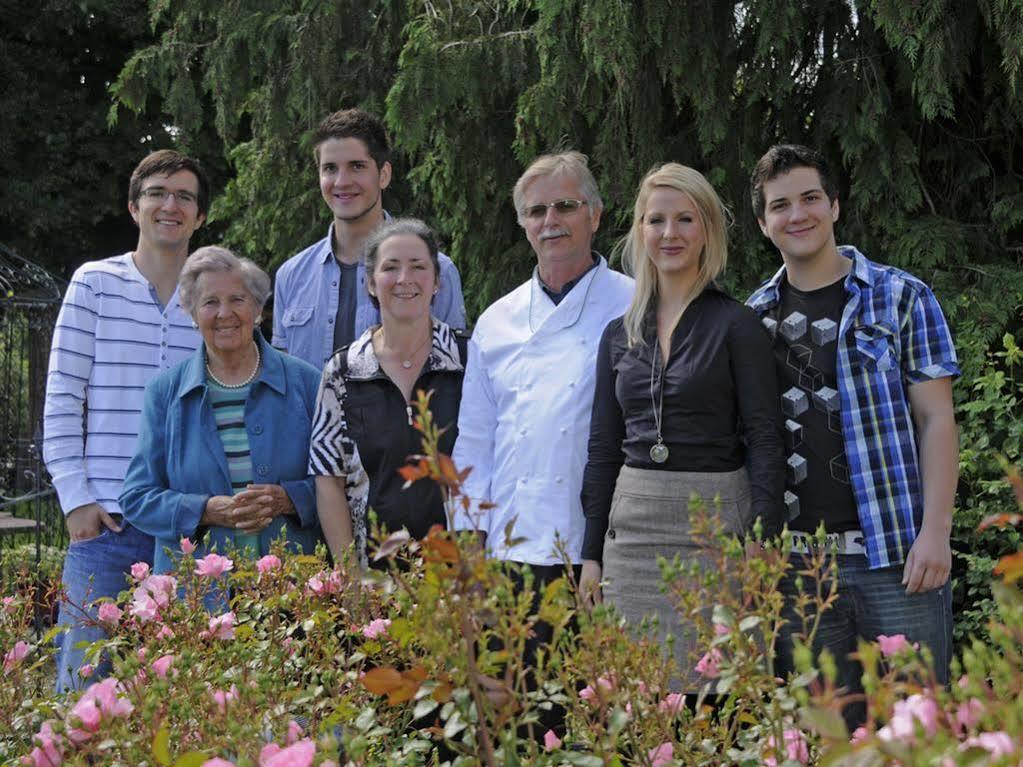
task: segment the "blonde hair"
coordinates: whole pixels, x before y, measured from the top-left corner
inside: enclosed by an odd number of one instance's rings
[[[655,188],[671,188],[688,195],[696,207],[704,233],[705,243],[700,258],[699,272],[692,294],[693,299],[724,271],[727,261],[727,225],[730,215],[713,188],[703,175],[694,169],[677,163],[666,163],[649,171],[640,184],[635,204],[633,221],[628,233],[614,248],[621,257],[624,270],[635,278],[635,289],[632,301],[624,317],[628,347],[644,344],[642,329],[644,318],[658,297],[657,271],[643,244],[642,228],[648,199]]]
[[[591,213],[602,210],[603,205],[596,182],[588,166],[588,157],[577,151],[572,150],[553,154],[540,155],[525,171],[515,184],[512,195],[519,224],[523,224],[522,212],[525,202],[525,194],[527,186],[538,178],[566,174],[573,176],[578,182],[580,192],[587,201]]]

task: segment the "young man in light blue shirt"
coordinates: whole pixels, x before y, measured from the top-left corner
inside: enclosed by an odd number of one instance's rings
[[[323,121],[313,136],[321,195],[334,217],[326,236],[288,260],[276,273],[273,314],[273,345],[321,369],[334,351],[350,343],[368,328],[380,321],[379,310],[372,304],[366,290],[361,248],[367,237],[389,216],[383,208],[382,195],[392,179],[389,143],[383,126],[377,118],[357,108],[332,113]],[[440,257],[440,286],[433,302],[433,315],[454,328],[465,328],[465,314],[459,273],[451,259],[442,253]]]

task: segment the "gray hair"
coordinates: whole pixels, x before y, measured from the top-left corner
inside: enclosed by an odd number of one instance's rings
[[[181,305],[190,315],[194,316],[198,280],[201,275],[208,272],[240,272],[247,292],[261,312],[271,292],[271,282],[269,276],[256,264],[248,258],[235,256],[230,250],[217,246],[204,246],[193,252],[187,259],[182,269],[179,279],[179,300]]]
[[[440,280],[439,246],[437,236],[429,226],[419,219],[411,218],[400,218],[387,221],[369,236],[363,246],[363,260],[368,282],[369,276],[373,274],[378,259],[379,249],[384,242],[392,237],[402,235],[412,235],[418,237],[427,247],[436,279]],[[370,299],[374,306],[379,309],[379,302],[376,296],[370,294]]]
[[[513,190],[513,201],[520,226],[522,222],[522,210],[525,204],[525,192],[528,185],[538,178],[562,174],[569,174],[575,177],[579,185],[581,193],[589,205],[591,211],[601,211],[603,206],[597,183],[588,166],[588,157],[577,151],[571,150],[558,153],[541,155],[529,166],[516,183]]]

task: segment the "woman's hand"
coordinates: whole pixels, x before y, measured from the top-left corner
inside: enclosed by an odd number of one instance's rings
[[[602,592],[600,584],[602,573],[602,565],[593,560],[583,560],[578,587],[582,607],[588,611],[596,604],[602,603]]]
[[[218,495],[216,496],[211,496],[207,501],[201,520],[201,524],[208,526],[233,527],[234,519],[233,515],[234,507],[234,500],[231,496]]]
[[[246,489],[233,497],[237,508],[259,507],[264,514],[269,514],[269,519],[282,515],[288,515],[297,513],[293,503],[285,490],[281,485],[269,484],[248,484]]]

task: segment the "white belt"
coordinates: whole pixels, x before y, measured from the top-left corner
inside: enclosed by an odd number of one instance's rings
[[[826,533],[823,542],[819,544],[815,535],[801,532],[791,532],[790,552],[807,554],[819,548],[838,554],[866,554],[863,533],[859,530],[853,530],[840,533]]]

